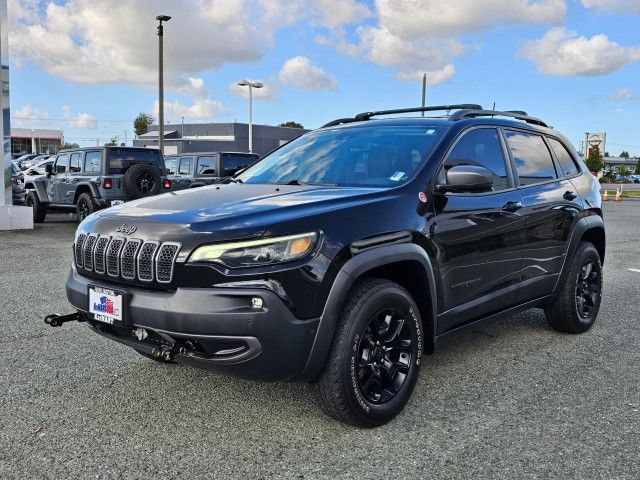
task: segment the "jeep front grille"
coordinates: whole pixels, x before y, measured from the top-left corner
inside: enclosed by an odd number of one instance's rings
[[[156,282],[166,284],[172,282],[175,262],[181,246],[179,243],[171,242],[144,241],[140,239],[127,239],[120,237],[101,236],[96,234],[80,234],[76,240],[74,247],[75,262],[79,271],[94,272],[98,274],[106,274],[110,277],[126,280],[139,280],[145,282]]]

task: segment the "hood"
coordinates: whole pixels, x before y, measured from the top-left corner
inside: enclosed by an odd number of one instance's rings
[[[353,188],[251,184],[229,184],[202,187],[173,192],[129,202],[97,212],[86,219],[79,227],[79,231],[113,235],[122,235],[115,231],[125,223],[129,229],[128,237],[164,241],[175,240],[188,243],[214,242],[262,236],[271,226],[286,221],[337,209],[350,207],[371,201],[380,194],[380,188]]]

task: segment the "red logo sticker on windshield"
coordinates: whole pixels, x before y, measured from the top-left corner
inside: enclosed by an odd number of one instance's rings
[[[420,193],[419,191],[418,197],[421,202],[426,203],[427,201],[427,197],[425,193],[421,191]]]

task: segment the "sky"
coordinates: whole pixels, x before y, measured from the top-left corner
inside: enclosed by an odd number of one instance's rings
[[[242,79],[263,81],[265,88],[254,91],[254,123],[272,125],[292,120],[314,129],[331,120],[364,111],[420,105],[422,74],[428,73],[427,104],[478,103],[488,108],[524,110],[541,118],[567,136],[579,150],[586,131],[607,133],[607,150],[614,156],[625,150],[640,156],[640,0],[81,0],[54,1],[8,0],[12,127],[62,129],[66,140],[83,146],[106,142],[113,137],[131,144],[134,117],[141,111],[156,115],[158,66],[156,15],[172,15],[164,30],[165,70],[165,119],[171,123],[248,121],[247,89],[235,85]]]

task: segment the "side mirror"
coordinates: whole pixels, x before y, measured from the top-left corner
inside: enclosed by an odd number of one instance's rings
[[[446,175],[446,184],[437,186],[436,190],[442,192],[448,192],[467,193],[471,192],[476,193],[491,191],[493,184],[494,174],[485,167],[472,165],[456,165],[447,170]]]
[[[48,178],[54,173],[53,170],[53,165],[51,164],[45,166],[46,177]]]

